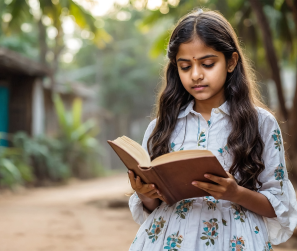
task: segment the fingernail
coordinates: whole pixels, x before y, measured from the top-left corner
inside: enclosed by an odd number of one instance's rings
[[[193,180],[192,185],[197,185],[199,183],[195,181],[194,182]]]
[[[155,187],[153,183],[151,186],[152,188]]]
[[[205,174],[204,177],[209,178],[211,176],[209,174]]]

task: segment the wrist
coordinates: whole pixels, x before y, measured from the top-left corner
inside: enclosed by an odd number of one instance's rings
[[[244,198],[244,194],[243,196],[245,188],[241,186],[240,187],[238,184],[237,189],[232,200],[233,203],[240,204],[243,198]]]
[[[155,198],[157,199],[150,198],[140,193],[137,193],[136,191],[136,193],[142,202],[146,203],[147,202],[151,202],[159,199]]]

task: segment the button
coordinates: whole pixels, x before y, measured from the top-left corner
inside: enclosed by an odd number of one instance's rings
[[[205,132],[207,130],[204,128],[202,128],[202,132]]]
[[[220,112],[218,111],[220,110],[216,109],[213,111],[217,114]]]

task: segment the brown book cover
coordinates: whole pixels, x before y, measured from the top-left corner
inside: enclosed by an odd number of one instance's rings
[[[178,160],[175,156],[174,160],[170,159],[176,152],[166,154],[159,157],[154,160],[149,167],[143,167],[135,157],[121,146],[118,142],[108,140],[107,141],[128,169],[132,171],[141,178],[144,183],[151,184],[149,183],[155,184],[158,189],[163,196],[167,204],[171,205],[183,199],[197,197],[208,196],[208,193],[190,184],[194,181],[199,181],[215,183],[204,177],[204,174],[209,173],[218,176],[228,178],[227,174],[215,156],[209,151],[205,150],[182,150],[185,155],[187,151],[192,154],[192,157]],[[154,165],[154,161],[160,158],[163,158],[163,163]],[[139,144],[134,141],[134,149],[139,147],[145,151]],[[201,156],[201,151],[205,152],[207,156]],[[199,156],[195,156],[196,151]],[[169,162],[165,161],[169,158]],[[140,151],[142,150],[138,149],[136,150]]]

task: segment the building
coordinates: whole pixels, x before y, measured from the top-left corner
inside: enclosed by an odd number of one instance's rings
[[[13,51],[4,48],[0,48],[0,132],[9,133],[14,133],[18,131],[24,131],[30,135],[36,135],[44,132],[44,98],[42,81],[45,76],[50,76],[51,72],[50,69]],[[1,140],[0,145],[7,145],[7,141]]]

